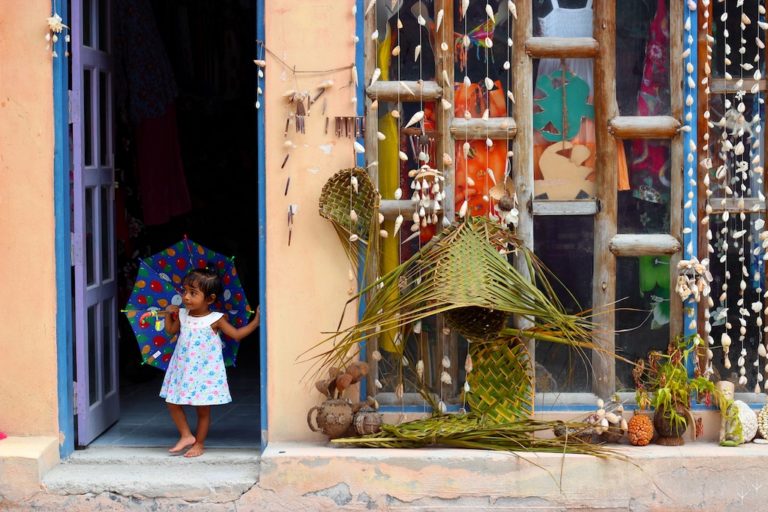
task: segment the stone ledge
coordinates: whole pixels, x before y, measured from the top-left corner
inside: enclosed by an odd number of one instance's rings
[[[3,499],[16,500],[32,494],[39,491],[42,476],[59,462],[59,447],[57,438],[44,436],[32,437],[10,436],[0,442],[0,504]]]
[[[263,454],[259,486],[262,490],[284,496],[287,501],[320,507],[331,504],[353,508],[361,504],[371,508],[417,506],[429,509],[463,509],[482,510],[488,508],[559,510],[565,508],[597,510],[730,510],[749,507],[759,511],[768,497],[768,484],[763,485],[763,472],[768,463],[768,446],[751,444],[726,449],[713,443],[695,442],[679,447],[650,446],[646,447],[617,446],[617,451],[628,457],[630,461],[602,460],[582,455],[508,453],[453,449],[345,449],[306,443],[271,443]]]

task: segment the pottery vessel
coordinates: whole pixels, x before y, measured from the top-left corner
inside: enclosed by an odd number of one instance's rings
[[[687,429],[689,412],[682,406],[678,405],[676,408],[677,413],[682,416],[684,421],[680,424],[676,425],[671,422],[665,415],[665,407],[660,407],[655,410],[653,420],[653,424],[658,437],[655,443],[668,446],[678,446],[684,444],[683,436]]]
[[[315,432],[321,432],[331,439],[345,436],[353,421],[353,410],[349,401],[342,399],[329,399],[318,406],[312,407],[307,414],[307,423],[311,430]]]

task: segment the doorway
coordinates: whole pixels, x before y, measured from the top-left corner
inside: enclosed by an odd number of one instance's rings
[[[144,363],[130,325],[119,310],[125,306],[134,284],[139,260],[164,249],[186,237],[235,259],[238,273],[254,310],[258,300],[259,270],[257,147],[255,46],[256,34],[256,0],[82,0],[81,26],[85,37],[73,39],[73,45],[95,46],[110,58],[101,73],[89,68],[88,59],[73,59],[73,74],[78,73],[78,61],[82,66],[82,122],[82,148],[74,138],[73,151],[112,153],[92,160],[113,174],[113,207],[102,193],[96,206],[86,203],[83,226],[86,267],[114,269],[114,299],[99,304],[94,325],[87,320],[75,337],[86,337],[88,349],[75,354],[78,379],[88,378],[86,389],[108,390],[106,375],[114,375],[117,407],[103,407],[99,422],[90,421],[98,407],[99,394],[87,397],[87,407],[78,407],[77,423],[91,422],[90,429],[78,429],[78,446],[169,446],[179,437],[158,393],[165,373]],[[259,339],[256,333],[241,342],[236,366],[226,369],[233,403],[214,408],[207,447],[258,447],[260,443]],[[99,362],[109,366],[112,353],[112,370],[98,371]],[[83,173],[88,174],[89,158],[82,158]],[[186,412],[193,428],[195,416],[190,407]],[[73,31],[79,20],[73,5]],[[90,222],[89,217],[100,213],[100,222]],[[113,250],[98,250],[108,244]]]

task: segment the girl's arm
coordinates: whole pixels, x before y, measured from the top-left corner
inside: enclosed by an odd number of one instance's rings
[[[224,334],[234,339],[239,342],[242,339],[248,336],[258,328],[260,321],[260,309],[258,306],[252,321],[245,326],[238,329],[230,324],[225,316],[219,319],[213,326],[219,330]]]
[[[165,329],[166,333],[170,335],[177,334],[180,330],[180,321],[178,315],[179,307],[175,305],[170,305],[166,307],[165,311],[168,312],[165,319]]]

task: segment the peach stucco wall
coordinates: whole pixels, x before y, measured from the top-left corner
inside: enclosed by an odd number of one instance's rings
[[[46,18],[51,12],[51,0],[3,0],[0,16],[0,431],[13,435],[55,435],[57,431],[57,379],[55,327],[56,297],[54,243],[53,153],[54,149],[52,74],[51,54],[45,47]]]
[[[323,184],[336,170],[353,166],[352,142],[348,138],[336,139],[333,133],[333,116],[355,115],[350,70],[295,76],[267,52],[266,85],[263,98],[266,120],[267,269],[268,385],[269,441],[316,439],[305,424],[307,409],[319,402],[321,396],[306,379],[300,381],[311,365],[297,362],[297,357],[321,339],[321,331],[335,328],[348,294],[348,267],[343,250],[331,225],[318,215],[318,200]],[[284,62],[298,70],[321,70],[349,66],[355,58],[353,38],[355,27],[351,0],[309,0],[298,2],[267,0],[265,7],[266,45]],[[328,135],[324,135],[325,117],[320,113],[322,100],[317,103],[306,121],[306,134],[296,134],[292,124],[287,138],[296,144],[284,169],[280,168],[286,152],[284,130],[289,105],[282,96],[289,89],[314,90],[314,86],[327,79],[333,79],[335,84],[325,95],[331,124]],[[298,204],[290,248],[286,220],[289,204]],[[330,154],[324,153],[319,146],[330,144]],[[288,194],[284,195],[286,180],[291,176]]]

